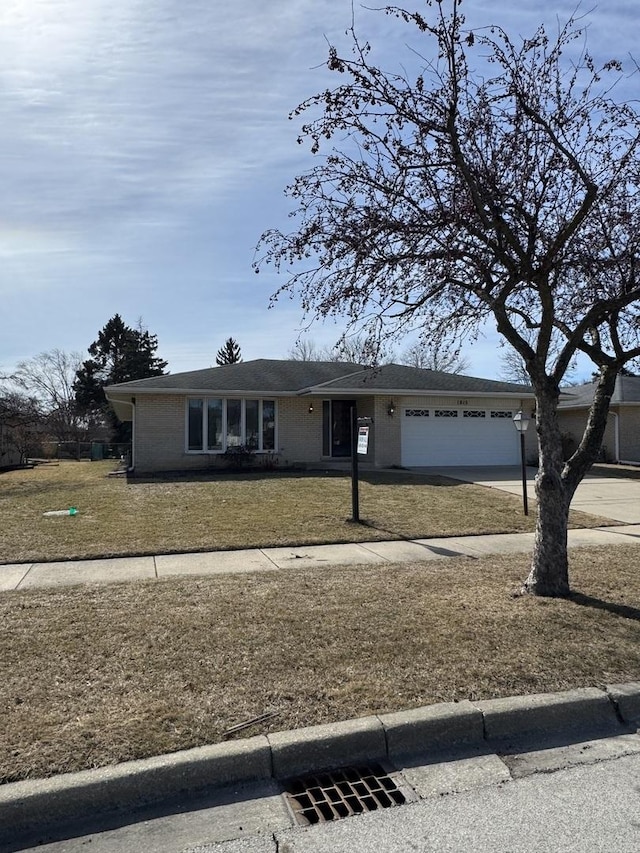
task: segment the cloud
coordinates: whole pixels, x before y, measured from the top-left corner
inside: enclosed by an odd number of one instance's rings
[[[12,323],[0,340],[0,360],[26,358],[46,348],[85,349],[115,310],[163,328],[164,341],[188,341],[210,329],[212,336],[233,334],[240,326],[267,350],[273,334],[283,352],[294,341],[299,318],[295,303],[265,311],[274,280],[250,273],[254,246],[262,230],[286,223],[285,185],[314,162],[305,147],[295,144],[299,122],[286,120],[290,110],[307,97],[339,82],[322,67],[330,41],[348,50],[352,8],[350,0],[247,0],[238,3],[204,0],[3,0],[0,7],[0,299]],[[385,68],[396,70],[407,57],[406,45],[420,47],[420,35],[409,26],[355,4],[356,26]],[[501,17],[527,34],[543,15],[551,21],[571,12],[574,5],[523,1],[505,9],[487,0],[469,5],[466,13],[482,23]],[[631,47],[636,12],[630,2],[618,2],[594,13],[592,32],[620,48]],[[415,0],[415,8],[424,10],[424,0]]]

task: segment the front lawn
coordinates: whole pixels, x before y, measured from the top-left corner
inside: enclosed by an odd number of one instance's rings
[[[33,469],[0,473],[0,561],[10,563],[134,554],[138,555],[176,552],[494,533],[533,531],[535,505],[529,517],[523,517],[521,499],[494,489],[407,472],[363,473],[360,488],[360,516],[367,524],[355,525],[349,522],[351,514],[351,481],[348,473],[284,473],[195,476],[143,482],[110,476],[114,462],[64,462],[38,466]],[[572,526],[590,526],[611,523],[574,512]],[[43,517],[45,511],[65,509],[72,506],[79,510],[76,517]]]
[[[245,736],[460,699],[479,699],[640,680],[640,578],[637,545],[571,551],[574,598],[557,600],[512,596],[528,572],[528,555],[442,560],[413,564],[282,571],[6,592],[0,596],[0,782],[53,775],[220,741],[228,727],[269,711],[275,717],[240,733]]]

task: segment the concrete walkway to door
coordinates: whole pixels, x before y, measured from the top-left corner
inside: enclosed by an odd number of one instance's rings
[[[572,509],[611,519],[622,523],[633,524],[640,524],[640,479],[619,475],[603,474],[594,469],[583,480],[579,485],[571,505]],[[515,495],[522,495],[522,480],[520,466],[496,466],[494,467],[435,467],[415,469],[425,473],[436,474],[467,482],[503,490]],[[537,468],[527,467],[527,493],[530,500],[535,500],[534,481]]]

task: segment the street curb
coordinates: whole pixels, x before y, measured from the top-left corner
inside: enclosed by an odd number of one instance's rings
[[[318,770],[365,763],[373,760],[377,761],[386,759],[386,743],[384,729],[377,715],[342,722],[273,733],[267,736],[272,752],[274,778],[279,779],[296,776]]]
[[[387,757],[391,760],[428,751],[440,752],[465,747],[472,747],[483,742],[484,735],[482,712],[466,699],[456,703],[443,703],[384,715],[379,718],[385,730],[387,739]]]
[[[130,811],[184,793],[191,793],[212,786],[234,785],[270,777],[272,773],[271,751],[266,737],[261,735],[242,740],[195,748],[141,760],[136,760],[106,767],[61,775],[46,779],[27,780],[0,786],[0,840],[8,826],[16,832],[51,825],[68,823],[93,815],[126,809]]]
[[[0,786],[0,837],[9,840],[9,826],[12,838],[29,831],[49,829],[91,816],[122,811],[126,813],[176,796],[189,796],[207,789],[282,778],[349,765],[410,756],[442,754],[468,749],[486,749],[489,745],[543,734],[570,737],[597,732],[612,734],[640,723],[640,681],[603,688],[583,688],[560,693],[542,694],[469,702],[446,703],[398,712],[252,737],[98,769],[60,775],[49,779],[28,780]]]
[[[613,703],[621,719],[625,722],[632,725],[636,724],[640,727],[640,681],[624,684],[610,685],[606,689],[608,696]]]
[[[502,698],[477,702],[475,706],[483,713],[485,739],[489,742],[502,742],[536,737],[548,732],[566,734],[577,731],[595,731],[618,727],[620,723],[615,707],[607,692],[594,688],[582,688],[559,693],[541,694]]]

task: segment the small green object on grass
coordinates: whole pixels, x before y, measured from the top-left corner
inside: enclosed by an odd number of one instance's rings
[[[67,510],[61,510],[44,512],[43,516],[47,517],[60,516],[74,516],[78,514],[78,511],[76,507],[71,507]]]

